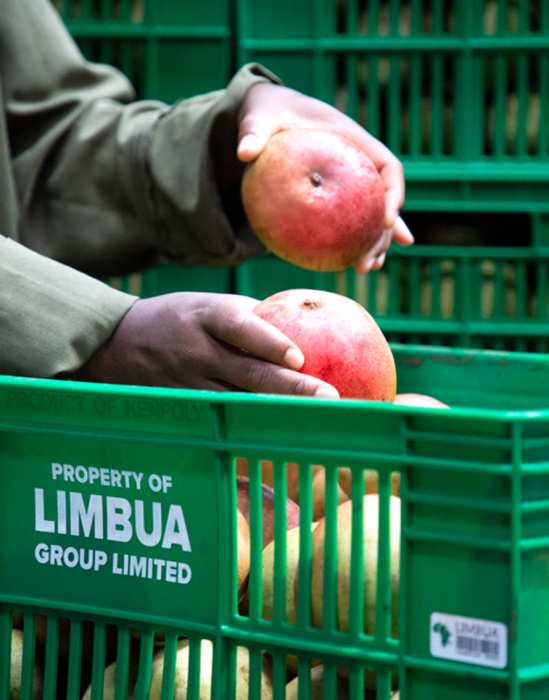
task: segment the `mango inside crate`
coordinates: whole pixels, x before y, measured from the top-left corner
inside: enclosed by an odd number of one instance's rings
[[[11,673],[22,680],[22,698],[33,698],[33,673],[47,698],[79,698],[91,681],[91,698],[173,698],[175,682],[188,677],[187,698],[286,698],[286,660],[298,655],[299,700],[312,698],[309,667],[314,661],[323,663],[324,697],[389,700],[398,685],[401,700],[545,699],[549,692],[549,629],[545,615],[549,604],[549,359],[544,355],[394,346],[400,392],[428,392],[454,407],[450,410],[423,409],[356,401],[337,401],[86,384],[4,377],[0,381],[0,503],[3,536],[0,540],[0,648],[18,652],[0,654],[0,697],[8,697]],[[299,464],[300,544],[295,624],[286,621],[286,464]],[[264,459],[273,463],[275,559],[272,620],[263,617],[261,484],[259,478]],[[237,605],[236,470],[246,459],[250,482],[250,569],[246,611]],[[377,470],[379,483],[377,566],[373,581],[363,567],[363,470]],[[312,465],[321,465],[325,472],[325,546],[321,549],[323,597],[312,593]],[[338,561],[337,480],[342,467],[351,469],[352,518],[351,559]],[[337,585],[338,564],[350,563],[348,624],[341,627],[343,594]],[[389,536],[400,516],[398,566],[390,563]],[[364,585],[376,593],[369,629],[364,627]],[[400,475],[400,508],[389,505],[393,474]],[[312,625],[312,608],[321,604],[322,626]],[[116,663],[103,695],[105,665]],[[392,600],[391,583],[399,571],[398,598]]]

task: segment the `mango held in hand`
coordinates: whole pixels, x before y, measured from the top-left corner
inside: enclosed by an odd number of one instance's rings
[[[334,293],[316,290],[297,289],[280,292],[264,300],[253,310],[256,314],[278,328],[301,349],[306,360],[300,371],[329,383],[337,389],[341,398],[354,398],[390,402],[394,400],[396,389],[396,368],[391,350],[382,332],[376,322],[362,306],[350,298]]]
[[[336,132],[295,127],[276,132],[270,139],[258,158],[246,169],[242,183],[242,202],[251,227],[267,248],[283,259],[303,268],[321,271],[334,271],[343,270],[361,259],[379,239],[384,230],[385,186],[374,164],[359,145]]]

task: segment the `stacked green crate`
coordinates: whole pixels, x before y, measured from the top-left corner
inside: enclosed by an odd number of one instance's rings
[[[549,353],[549,252],[547,248],[530,245],[519,247],[486,247],[416,245],[405,249],[394,247],[381,271],[364,276],[355,274],[352,270],[336,274],[304,271],[270,256],[244,264],[238,272],[239,292],[263,298],[280,290],[295,287],[306,287],[338,292],[353,297],[367,308],[391,341],[464,347],[475,347]]]
[[[229,0],[53,0],[67,27],[88,59],[113,65],[122,70],[132,83],[139,98],[156,99],[171,103],[179,99],[224,87],[231,77],[231,41]],[[230,272],[226,269],[167,265],[130,277],[109,280],[116,286],[144,296],[179,290],[229,292]]]
[[[367,288],[370,302],[390,279],[390,294],[376,314],[392,339],[542,349],[546,343],[531,340],[540,334],[537,325],[548,318],[546,274],[549,256],[549,0],[311,0],[299,3],[282,0],[273,8],[246,0],[238,0],[238,60],[258,60],[275,70],[290,85],[338,106],[386,143],[405,165],[407,192],[405,212],[487,212],[527,214],[522,250],[492,248],[492,242],[460,249],[418,248],[403,252],[395,251],[383,274],[365,281],[303,272],[300,285],[342,288],[360,298]],[[262,296],[265,290],[265,265],[281,280],[288,269],[273,260],[249,264],[239,272],[240,290]],[[480,278],[493,277],[494,311],[482,310]],[[452,303],[438,298],[443,279],[453,291]],[[502,244],[497,230],[493,231],[493,245]],[[427,295],[433,295],[432,305],[420,301]],[[426,275],[433,282],[421,285]],[[516,301],[508,304],[509,293]]]

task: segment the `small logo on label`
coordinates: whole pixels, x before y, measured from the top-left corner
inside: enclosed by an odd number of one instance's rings
[[[440,634],[441,642],[442,646],[445,647],[448,645],[451,635],[451,634],[447,626],[439,622],[433,626],[433,631]]]
[[[432,613],[430,619],[430,651],[433,656],[471,664],[503,669],[507,664],[507,626],[501,623],[480,619],[437,613]]]

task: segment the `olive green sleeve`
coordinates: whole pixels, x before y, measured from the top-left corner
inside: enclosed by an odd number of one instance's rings
[[[246,225],[240,204],[239,185],[243,168],[236,156],[238,112],[247,91],[254,83],[278,80],[260,65],[243,66],[225,89],[184,100],[172,107],[156,101],[133,101],[134,93],[126,79],[114,68],[85,62],[48,0],[0,0],[0,61],[11,146],[11,155],[20,205],[18,240],[34,250],[90,273],[100,275],[119,274],[145,267],[162,256],[184,263],[231,264],[261,249]]]
[[[66,370],[78,367],[100,345],[107,340],[116,326],[135,301],[135,297],[116,290],[95,279],[36,253],[8,238],[0,236],[0,374],[51,377]]]
[[[161,116],[153,131],[149,154],[149,165],[152,184],[153,210],[162,240],[161,248],[170,258],[188,263],[205,264],[233,264],[265,250],[248,225],[241,204],[240,187],[244,166],[237,158],[238,113],[247,90],[258,81],[265,82],[267,75],[272,82],[278,79],[259,65],[246,65],[236,74],[226,90],[201,96],[182,102]],[[192,167],[182,167],[181,160],[188,157]]]

